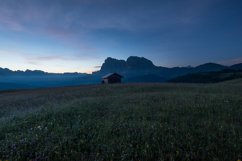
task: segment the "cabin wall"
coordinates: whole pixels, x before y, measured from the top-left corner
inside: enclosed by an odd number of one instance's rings
[[[114,76],[107,78],[103,79],[102,83],[103,82],[105,84],[110,84],[117,83],[121,83],[121,78],[116,76]]]
[[[121,79],[118,77],[110,77],[108,81],[108,83],[121,83]]]
[[[108,79],[103,79],[103,83],[106,84],[110,83],[109,82]]]

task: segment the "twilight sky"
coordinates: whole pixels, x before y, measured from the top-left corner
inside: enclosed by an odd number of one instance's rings
[[[177,66],[197,65],[208,62],[214,62],[228,65],[242,62],[242,0],[0,0],[0,67],[9,68],[15,70],[38,69],[50,72],[90,72],[99,69],[95,66],[100,66],[107,57],[112,57],[120,59],[127,59],[127,57],[132,55],[145,57],[153,61],[155,65],[172,67]]]

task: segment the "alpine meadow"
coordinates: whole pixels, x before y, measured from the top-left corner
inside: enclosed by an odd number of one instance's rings
[[[0,93],[0,111],[1,115],[0,136],[0,158],[3,160],[18,160],[22,161],[31,160],[57,160],[114,161],[165,160],[182,160],[186,161],[199,160],[213,160],[225,161],[229,160],[236,161],[242,158],[242,79],[213,84],[128,84],[106,85],[97,85],[29,90],[9,91],[4,91]]]

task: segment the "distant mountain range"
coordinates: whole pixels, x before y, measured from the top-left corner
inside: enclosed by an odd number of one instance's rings
[[[101,77],[106,74],[115,72],[120,74],[124,76],[124,82],[165,82],[187,75],[197,73],[212,72],[216,72],[224,70],[242,70],[242,64],[237,64],[230,66],[226,66],[218,64],[212,63],[208,63],[194,67],[175,67],[171,68],[158,66],[154,66],[153,62],[143,57],[132,56],[125,60],[120,60],[112,58],[107,58],[102,65],[100,70],[92,73],[93,74],[79,73],[66,73],[62,74],[54,73],[49,73],[42,71],[38,70],[14,71],[4,68],[0,68],[0,90],[16,89],[52,87],[67,86],[79,85],[84,84],[99,84],[101,81]]]
[[[33,70],[19,71],[13,71],[6,68],[0,68],[0,90],[20,89],[35,88],[53,87],[66,86],[70,86],[83,84],[85,83],[82,78],[88,75],[89,74],[81,73],[66,73],[62,74],[56,73],[48,73],[43,71],[37,70],[31,71]]]
[[[208,63],[194,67],[176,67],[170,68],[158,66],[156,66],[149,60],[145,58],[141,57],[131,56],[126,61],[124,60],[119,60],[112,58],[107,58],[101,67],[100,71],[94,72],[93,75],[103,75],[107,73],[117,72],[124,76],[124,80],[127,82],[164,82],[174,78],[177,77],[193,73],[212,72],[220,71],[223,70],[228,69],[241,70],[242,68],[242,63],[231,66],[226,66],[214,63]]]
[[[76,73],[78,72],[70,73],[62,73],[64,74],[56,73],[50,73],[39,70],[32,70],[20,71],[22,70],[13,71],[7,68],[0,68],[0,76],[44,76],[48,75],[51,76],[49,75],[60,76],[73,76],[80,75],[78,76],[88,75],[85,73]]]

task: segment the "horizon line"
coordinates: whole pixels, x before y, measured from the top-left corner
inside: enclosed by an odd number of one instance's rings
[[[70,71],[56,72],[58,71],[49,71],[33,68],[34,69],[29,68],[21,69],[14,69],[10,67],[2,67],[0,66],[1,69],[5,69],[10,70],[14,72],[19,72],[17,71],[24,72],[25,72],[29,70],[30,71],[39,71],[50,74],[66,74],[70,73],[85,74],[92,74],[92,73],[100,70],[101,69],[101,65],[99,70],[95,70],[86,72]],[[240,62],[228,65],[224,63],[208,62],[207,63],[203,63],[199,65],[194,66],[190,65],[184,66],[178,66],[168,67],[156,65],[155,64],[153,65],[157,67],[172,68],[195,68],[202,65],[209,64],[214,64],[221,65],[226,67],[230,67],[234,65],[241,64],[242,64],[242,62]],[[116,59],[119,60],[125,60],[123,59]],[[112,58],[114,59],[115,59],[117,58]],[[153,63],[152,60],[151,62]],[[113,57],[109,57],[111,58]],[[145,58],[144,56],[143,58]],[[97,67],[96,65],[95,67]]]

